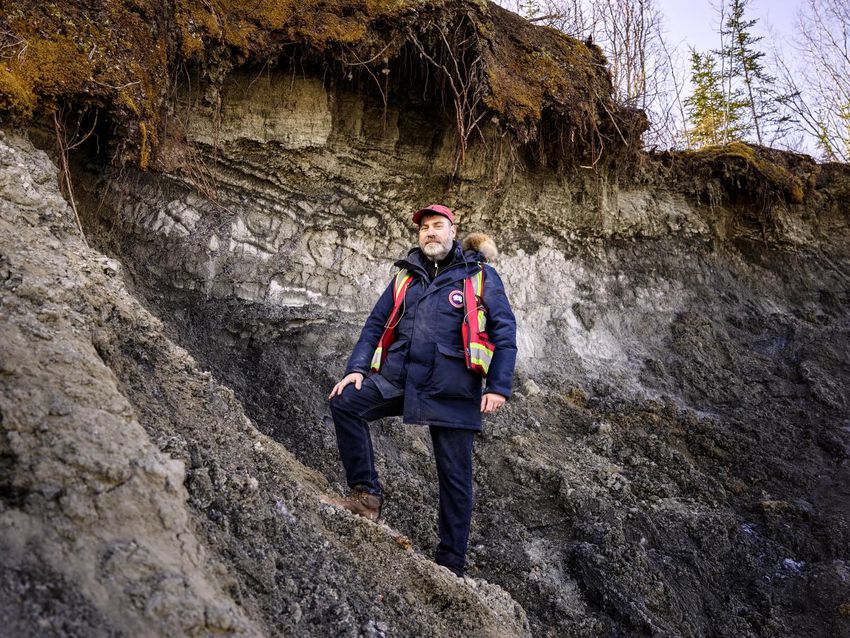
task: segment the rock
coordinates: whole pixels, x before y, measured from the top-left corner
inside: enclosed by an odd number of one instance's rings
[[[591,424],[590,431],[595,434],[610,434],[613,428],[610,422],[604,421],[596,421]]]
[[[105,257],[99,257],[94,260],[100,263],[104,273],[108,275],[113,276],[119,274],[121,269],[121,266],[119,262],[113,259]]]
[[[531,397],[541,394],[541,390],[537,384],[531,379],[527,379],[524,383],[522,387],[522,391],[526,396]]]

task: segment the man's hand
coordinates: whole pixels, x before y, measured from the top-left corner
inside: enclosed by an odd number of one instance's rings
[[[491,413],[496,411],[505,403],[506,399],[504,396],[494,393],[486,393],[482,396],[481,407],[481,413]]]
[[[356,390],[360,390],[364,376],[362,373],[356,372],[351,372],[335,385],[327,399],[332,399],[335,395],[341,395],[344,388],[348,385],[353,382],[355,385]]]

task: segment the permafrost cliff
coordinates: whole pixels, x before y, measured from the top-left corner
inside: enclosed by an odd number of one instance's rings
[[[565,49],[585,46],[547,32],[545,37],[493,6],[447,1],[403,12],[398,25],[370,22],[407,43],[376,62],[397,84],[345,79],[349,67],[317,62],[315,31],[287,36],[315,56],[268,66],[251,57],[228,66],[212,56],[175,74],[157,144],[123,101],[94,100],[112,127],[92,123],[96,134],[70,154],[74,191],[88,247],[58,186],[61,160],[37,114],[23,130],[10,118],[0,135],[0,624],[10,636],[349,635],[351,636],[722,636],[850,635],[850,169],[741,145],[699,154],[639,155],[624,124],[641,118],[609,110],[597,95],[578,116],[564,107],[571,93],[590,86],[545,67],[538,112],[507,85],[511,60],[498,57],[509,45],[553,66],[577,64],[547,42],[563,40]],[[516,394],[499,415],[487,419],[475,449],[476,500],[467,578],[461,581],[427,559],[436,542],[436,472],[426,431],[391,418],[373,426],[378,465],[391,499],[380,527],[321,503],[320,496],[343,487],[325,396],[338,377],[364,317],[414,239],[408,213],[430,200],[447,202],[459,214],[460,232],[484,231],[496,238],[498,263],[520,325]],[[439,72],[412,64],[418,51],[436,57],[435,28],[474,24],[487,60],[473,77],[492,116],[481,120],[458,167],[458,125]],[[362,75],[364,56],[327,49]],[[334,16],[332,3],[311,8],[320,17]],[[418,84],[395,80],[405,67]]]

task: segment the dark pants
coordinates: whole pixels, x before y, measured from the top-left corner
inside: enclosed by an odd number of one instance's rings
[[[431,426],[430,431],[439,478],[439,511],[438,528],[440,541],[435,554],[435,561],[459,575],[463,574],[473,502],[472,477],[472,451],[474,432],[470,430]],[[352,383],[345,387],[342,394],[331,399],[330,406],[334,421],[339,451],[349,487],[362,489],[375,494],[382,494],[382,488],[375,469],[374,456],[368,422],[384,417],[403,415],[403,396],[385,400],[371,379],[365,379],[359,391]]]

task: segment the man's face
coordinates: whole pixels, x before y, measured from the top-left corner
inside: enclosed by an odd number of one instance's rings
[[[419,244],[421,249],[431,260],[438,261],[446,257],[452,246],[452,242],[456,235],[456,227],[445,217],[438,214],[423,216],[420,221],[419,234]]]

